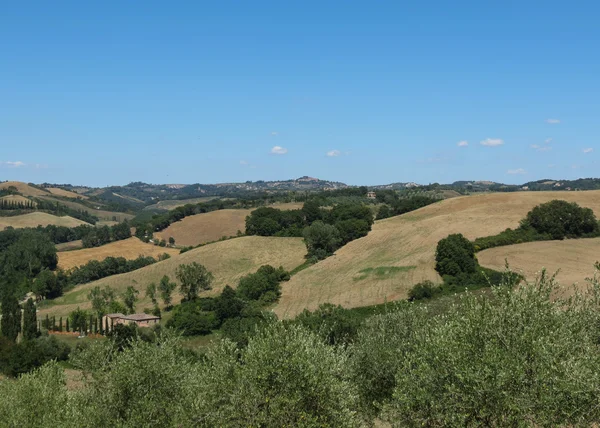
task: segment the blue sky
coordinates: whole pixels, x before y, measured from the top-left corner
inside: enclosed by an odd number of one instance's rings
[[[124,184],[134,180],[155,183],[200,183],[285,179],[306,175],[355,184],[378,184],[401,181],[425,183],[473,179],[518,183],[536,179],[598,176],[600,121],[600,27],[597,23],[600,7],[596,2],[460,2],[312,2],[115,2],[4,2],[0,11],[0,179],[97,185]]]

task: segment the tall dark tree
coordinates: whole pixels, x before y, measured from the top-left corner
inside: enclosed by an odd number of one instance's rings
[[[194,300],[198,297],[199,292],[203,290],[210,290],[214,277],[211,272],[206,269],[203,265],[194,262],[187,265],[182,264],[177,268],[176,273],[177,278],[180,282],[180,293],[182,294],[184,302]]]
[[[2,311],[2,317],[0,326],[0,330],[3,336],[13,342],[15,342],[21,329],[21,309],[17,299],[13,293],[5,292],[3,295],[1,307]]]
[[[35,339],[38,335],[37,323],[36,308],[33,299],[29,298],[25,304],[23,314],[23,340],[30,340]]]

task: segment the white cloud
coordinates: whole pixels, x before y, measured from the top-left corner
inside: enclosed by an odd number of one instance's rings
[[[519,169],[508,170],[507,173],[508,174],[526,174],[526,170],[522,168],[517,168]]]
[[[585,148],[584,150],[583,148],[583,153],[587,154],[593,152],[594,149],[592,148]]]
[[[484,140],[479,143],[484,146],[491,147],[499,146],[504,144],[504,141],[501,139],[496,139],[488,138]]]
[[[21,161],[5,161],[7,162],[2,162],[0,163],[9,167],[17,168],[22,167],[27,165],[23,162]]]
[[[553,139],[551,138],[547,138],[545,141],[546,145],[547,144],[551,143]]]
[[[278,136],[279,133],[276,131],[272,131],[271,134],[271,136]]]
[[[330,151],[329,151],[325,154],[329,157],[336,157],[341,155],[341,152],[338,150],[332,150]]]
[[[469,143],[468,142],[463,140],[463,141],[458,142],[457,145],[457,146],[461,147],[465,147],[469,145]]]
[[[288,151],[287,149],[280,146],[274,146],[271,150],[271,154],[282,155],[286,154]]]
[[[542,146],[535,144],[530,146],[531,148],[537,150],[535,151],[543,152],[548,151],[552,149],[552,147],[548,146]]]
[[[546,123],[551,124],[559,124],[561,121],[558,119],[546,119]]]
[[[248,165],[248,162],[245,160],[241,160],[240,163],[240,165]]]

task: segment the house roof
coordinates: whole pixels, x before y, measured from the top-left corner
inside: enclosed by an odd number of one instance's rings
[[[109,318],[121,318],[125,317],[125,315],[121,313],[115,313],[111,314],[106,314],[105,316]]]
[[[139,321],[154,320],[159,319],[161,318],[153,315],[141,313],[142,314],[135,314],[124,316],[122,316],[123,319],[135,321]]]

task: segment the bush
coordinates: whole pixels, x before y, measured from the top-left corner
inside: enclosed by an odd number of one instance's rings
[[[339,247],[341,240],[339,230],[334,226],[326,224],[321,221],[315,221],[312,225],[304,229],[303,235],[308,252],[308,258],[313,256],[319,259],[323,259],[332,254]]]
[[[455,276],[465,273],[466,274],[476,273],[478,267],[478,263],[475,257],[475,250],[474,245],[461,234],[453,234],[439,241],[436,250],[436,271],[442,276],[448,275]]]
[[[553,239],[563,239],[566,237],[581,237],[590,234],[597,234],[599,230],[598,222],[592,210],[588,208],[583,208],[575,203],[571,203],[561,200],[554,200],[547,203],[537,206],[527,214],[526,218],[522,223],[523,228],[531,227],[539,233],[551,235]]]
[[[200,335],[206,335],[211,333],[213,329],[217,328],[219,324],[215,312],[202,310],[201,305],[194,301],[190,301],[174,307],[172,318],[169,319],[166,326],[181,331],[183,335],[187,336]]]
[[[11,344],[7,341],[0,339],[0,368],[3,374],[15,377],[22,374],[27,373],[36,368],[40,367],[47,362],[52,360],[63,361],[68,359],[70,351],[69,346],[59,341],[54,336],[43,336],[38,338],[21,342],[17,344]]]
[[[439,292],[439,287],[435,286],[431,281],[424,281],[413,286],[409,291],[408,296],[408,300],[411,301],[427,299],[431,298]]]

